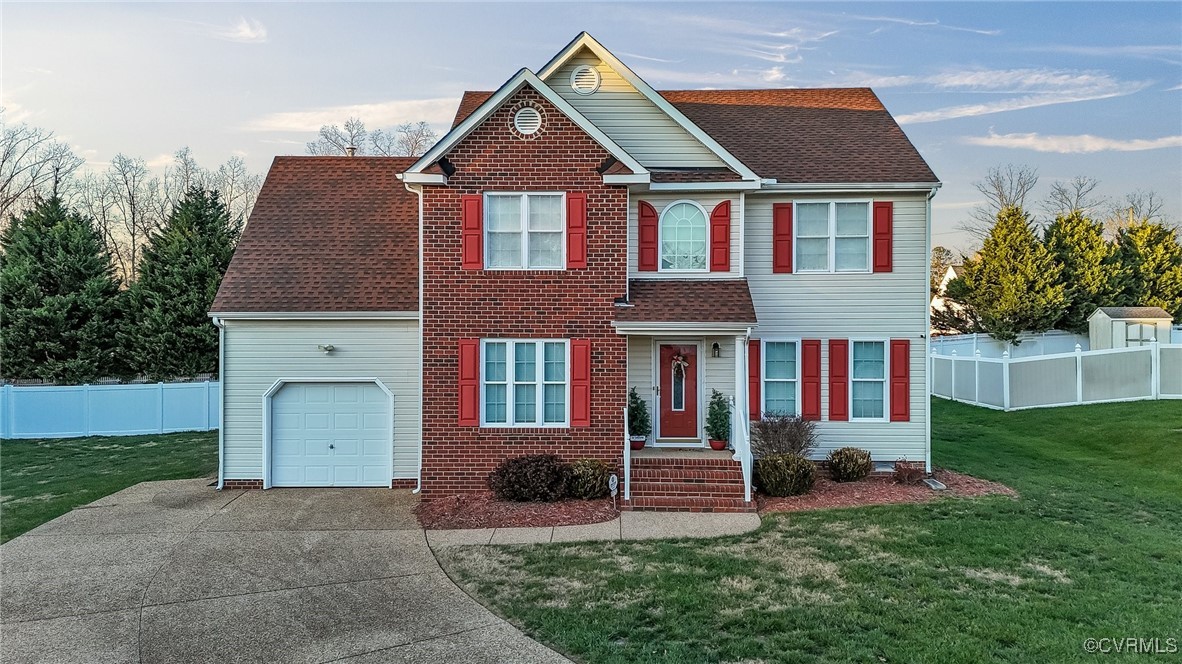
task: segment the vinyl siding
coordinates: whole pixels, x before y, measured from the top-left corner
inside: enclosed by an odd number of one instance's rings
[[[631,84],[585,48],[552,74],[547,83],[560,95],[645,167],[714,167],[726,165],[721,159],[685,130],[656,105],[634,88]],[[575,92],[570,85],[570,75],[575,68],[584,64],[593,66],[600,72],[601,84],[595,93],[585,96]]]
[[[926,427],[928,412],[925,347],[929,299],[927,247],[926,201],[923,195],[871,194],[847,198],[853,200],[894,201],[893,271],[889,273],[833,274],[772,274],[772,203],[809,200],[824,201],[843,200],[834,196],[800,196],[748,195],[745,200],[745,270],[759,321],[752,337],[766,339],[822,339],[822,421],[818,423],[819,441],[817,457],[841,446],[854,446],[869,450],[876,461],[893,461],[903,457],[917,462],[926,459],[928,445]],[[829,422],[828,340],[832,338],[859,340],[910,340],[910,422]]]
[[[228,320],[225,331],[225,365],[222,370],[224,409],[225,479],[258,479],[263,477],[263,396],[277,380],[299,378],[378,378],[394,395],[394,478],[416,478],[420,441],[420,394],[418,321],[242,321]],[[321,344],[332,344],[336,349],[328,356],[316,348]]]
[[[735,393],[735,341],[733,337],[697,337],[702,340],[703,367],[704,375],[700,391],[702,407],[699,425],[703,426],[711,390],[715,389],[731,398]],[[654,338],[646,336],[628,336],[628,388],[635,388],[640,396],[648,405],[650,414],[654,419],[654,434],[657,428],[656,419],[658,415],[653,366]],[[721,352],[719,358],[710,357],[712,343],[719,343]],[[678,341],[695,339],[692,337],[677,337]]]
[[[741,276],[740,267],[741,260],[740,229],[741,214],[739,196],[732,194],[687,192],[657,193],[647,192],[633,195],[629,203],[628,240],[628,256],[629,278],[658,279],[666,278],[681,279],[704,279],[733,278]],[[707,242],[709,242],[709,217],[715,206],[725,200],[731,200],[730,272],[639,272],[638,267],[638,201],[645,201],[652,205],[658,214],[658,219],[665,208],[672,202],[688,200],[698,203],[704,209],[707,220]]]

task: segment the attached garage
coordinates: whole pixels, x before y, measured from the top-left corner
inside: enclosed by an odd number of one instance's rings
[[[317,381],[313,382],[279,382],[268,397],[270,418],[270,485],[277,487],[322,486],[350,487],[361,486],[389,486],[392,473],[392,396],[379,381]]]

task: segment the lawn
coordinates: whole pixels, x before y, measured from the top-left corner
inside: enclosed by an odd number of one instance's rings
[[[143,481],[202,477],[215,474],[217,466],[217,431],[138,436],[13,440],[0,441],[0,542],[6,541],[79,506]]]
[[[937,400],[933,404],[933,455],[935,464],[1008,484],[1021,498],[945,499],[926,504],[835,510],[768,517],[757,533],[722,540],[497,547],[449,548],[440,552],[449,574],[493,609],[536,637],[578,660],[590,662],[1056,662],[1085,660],[1084,639],[1129,637],[1182,640],[1182,403],[1166,401],[1100,405],[1003,413]]]

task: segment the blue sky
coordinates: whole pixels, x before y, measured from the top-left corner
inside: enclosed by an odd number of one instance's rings
[[[4,4],[0,5],[3,38],[0,95],[9,122],[24,120],[55,131],[97,167],[121,151],[162,165],[177,148],[188,145],[202,164],[213,165],[236,153],[261,172],[277,154],[299,154],[320,125],[358,115],[372,128],[422,119],[444,129],[464,89],[493,89],[524,65],[536,70],[581,30],[589,31],[656,88],[872,86],[946,185],[935,201],[935,242],[967,248],[969,241],[955,228],[979,198],[972,186],[991,166],[1013,162],[1038,168],[1042,196],[1052,181],[1082,174],[1099,178],[1103,194],[1116,198],[1135,188],[1156,190],[1165,200],[1167,217],[1182,220],[1182,3],[893,3],[427,4]]]

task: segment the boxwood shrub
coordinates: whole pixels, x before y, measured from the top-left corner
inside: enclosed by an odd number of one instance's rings
[[[837,482],[847,482],[860,480],[869,475],[873,468],[871,456],[868,451],[853,447],[844,447],[830,452],[827,458],[830,474],[833,480]]]
[[[556,455],[546,454],[542,455],[528,455],[507,459],[497,466],[489,476],[488,485],[496,497],[501,500],[524,502],[548,502],[564,500],[569,494],[573,472],[571,466]]]
[[[580,499],[601,499],[610,496],[609,479],[612,470],[607,463],[599,459],[583,458],[575,461],[572,465],[572,475],[570,487],[570,497]]]
[[[756,460],[754,469],[756,482],[762,492],[774,497],[800,495],[811,490],[815,482],[816,472],[815,465],[808,459],[800,455],[787,453],[768,455]]]

